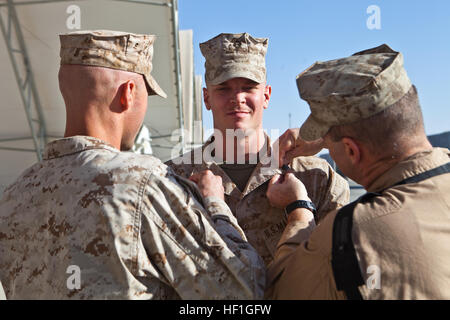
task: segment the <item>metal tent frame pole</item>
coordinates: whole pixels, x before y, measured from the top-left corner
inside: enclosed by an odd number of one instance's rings
[[[42,152],[47,140],[45,121],[43,115],[38,92],[36,88],[34,77],[29,57],[15,8],[13,0],[7,0],[6,8],[7,14],[7,19],[5,22],[0,11],[0,26],[7,48],[21,96],[30,130],[34,146],[34,150],[30,150],[17,148],[10,148],[0,147],[3,149],[21,151],[32,151],[36,152],[38,160],[42,160]],[[37,118],[33,118],[33,110],[36,114]],[[23,59],[17,58],[19,54]]]
[[[0,139],[0,143],[11,141],[27,140],[32,139],[34,144],[34,149],[7,147],[0,146],[0,149],[17,151],[36,152],[39,162],[42,158],[42,153],[48,138],[46,127],[38,92],[36,88],[34,75],[32,70],[28,53],[20,25],[15,6],[52,3],[61,2],[69,2],[69,0],[38,0],[33,1],[19,0],[15,1],[11,0],[7,0],[7,3],[0,3],[0,25],[19,89],[31,133],[31,137],[25,137]],[[179,117],[180,135],[180,141],[182,145],[181,153],[185,153],[184,118],[182,102],[181,70],[179,37],[178,12],[178,0],[167,0],[168,2],[163,3],[146,0],[113,0],[113,1],[162,6],[170,7],[171,11],[171,15],[174,32],[174,38],[175,68],[177,83],[177,100]],[[7,19],[3,19],[1,10],[6,7],[7,15]],[[37,119],[33,118],[33,111],[37,114]],[[21,55],[22,59],[17,58],[17,54]]]
[[[181,149],[181,154],[185,154],[185,147],[184,122],[184,118],[182,98],[181,72],[180,49],[179,37],[178,12],[178,0],[171,0],[172,23],[173,25],[175,45],[174,46],[175,64],[175,68],[177,80],[177,99],[179,115],[180,140],[182,148]]]

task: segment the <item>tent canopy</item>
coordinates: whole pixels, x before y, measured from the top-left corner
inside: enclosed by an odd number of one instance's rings
[[[154,50],[152,74],[167,94],[167,100],[157,96],[149,96],[149,108],[144,121],[151,134],[153,154],[163,160],[171,159],[174,145],[178,147],[179,152],[187,151],[184,130],[183,101],[189,101],[188,97],[183,96],[183,87],[188,87],[186,94],[193,95],[194,89],[191,84],[182,84],[181,66],[184,59],[185,81],[194,82],[193,67],[188,64],[193,64],[189,46],[180,53],[180,35],[178,31],[177,0],[154,0],[150,1],[124,0],[73,1],[43,0],[0,0],[0,21],[4,41],[0,45],[0,71],[2,84],[0,88],[2,116],[0,122],[0,191],[11,182],[26,168],[36,161],[46,142],[63,136],[65,125],[65,110],[57,79],[60,61],[59,54],[59,34],[80,30],[106,29],[157,35]],[[188,121],[194,121],[190,115]]]

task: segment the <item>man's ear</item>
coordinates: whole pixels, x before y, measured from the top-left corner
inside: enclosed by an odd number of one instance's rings
[[[203,88],[203,97],[206,109],[209,110],[211,110],[211,106],[209,102],[209,97],[207,88]]]
[[[263,108],[266,109],[267,109],[269,105],[269,101],[271,96],[271,92],[272,90],[270,85],[266,85],[264,92],[265,101],[264,104]]]
[[[345,137],[341,139],[344,146],[344,151],[349,159],[351,160],[352,165],[356,165],[360,163],[362,154],[361,153],[362,151],[360,147],[357,142],[353,139],[348,137]]]
[[[136,93],[136,85],[134,81],[132,80],[127,80],[121,87],[121,95],[120,100],[123,112],[124,111],[125,111],[129,109],[129,108],[133,106]]]

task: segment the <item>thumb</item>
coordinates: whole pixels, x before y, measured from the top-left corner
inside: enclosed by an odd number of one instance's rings
[[[279,178],[280,180],[280,176],[279,174],[275,174],[271,179],[268,184],[268,187],[266,193],[266,195],[269,199],[271,194],[272,188],[277,182],[278,184]]]
[[[287,141],[284,141],[284,143],[280,143],[279,146],[279,164],[280,166],[286,164],[290,162],[287,156],[294,148],[294,146],[292,142],[292,139],[288,139]]]
[[[295,175],[291,172],[287,172],[285,175],[285,180],[290,180],[297,179]]]

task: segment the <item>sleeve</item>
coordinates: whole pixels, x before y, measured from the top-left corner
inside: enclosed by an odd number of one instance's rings
[[[182,299],[259,299],[263,297],[265,281],[265,270],[264,263],[255,250],[248,242],[227,205],[222,200],[214,198],[206,198],[205,203],[206,209],[197,198],[190,181],[184,181],[180,184],[180,178],[171,176],[159,177],[152,175],[148,181],[142,201],[142,216],[141,237],[148,259],[165,283],[172,287]]]
[[[173,172],[182,177],[187,178],[192,174],[192,166],[177,162],[178,157],[177,159],[173,159],[166,162],[164,163],[169,167],[174,171]]]
[[[345,205],[349,202],[350,194],[349,186],[347,181],[335,171],[331,167],[326,160],[315,157],[298,157],[293,161],[292,168],[296,171],[296,175],[304,184],[308,192],[308,195],[316,206],[317,210],[318,221],[321,221],[328,213]]]
[[[268,266],[267,275],[267,288],[265,296],[268,299],[342,299],[346,297],[340,292],[338,292],[335,285],[331,264],[332,232],[332,228],[337,209],[327,215],[319,226],[315,228],[304,223],[294,222],[288,224],[278,244],[274,261]]]
[[[327,173],[328,179],[327,188],[325,192],[321,195],[320,204],[320,210],[318,211],[319,221],[328,213],[332,211],[340,208],[344,206],[349,203],[350,195],[350,190],[348,182],[344,178],[331,168],[331,167],[327,162],[328,175]]]
[[[236,219],[231,212],[227,204],[222,200],[216,197],[209,197],[204,199],[204,204],[205,208],[208,212],[218,232],[222,237],[230,239],[241,239],[241,241],[247,241],[245,234],[239,225]]]

